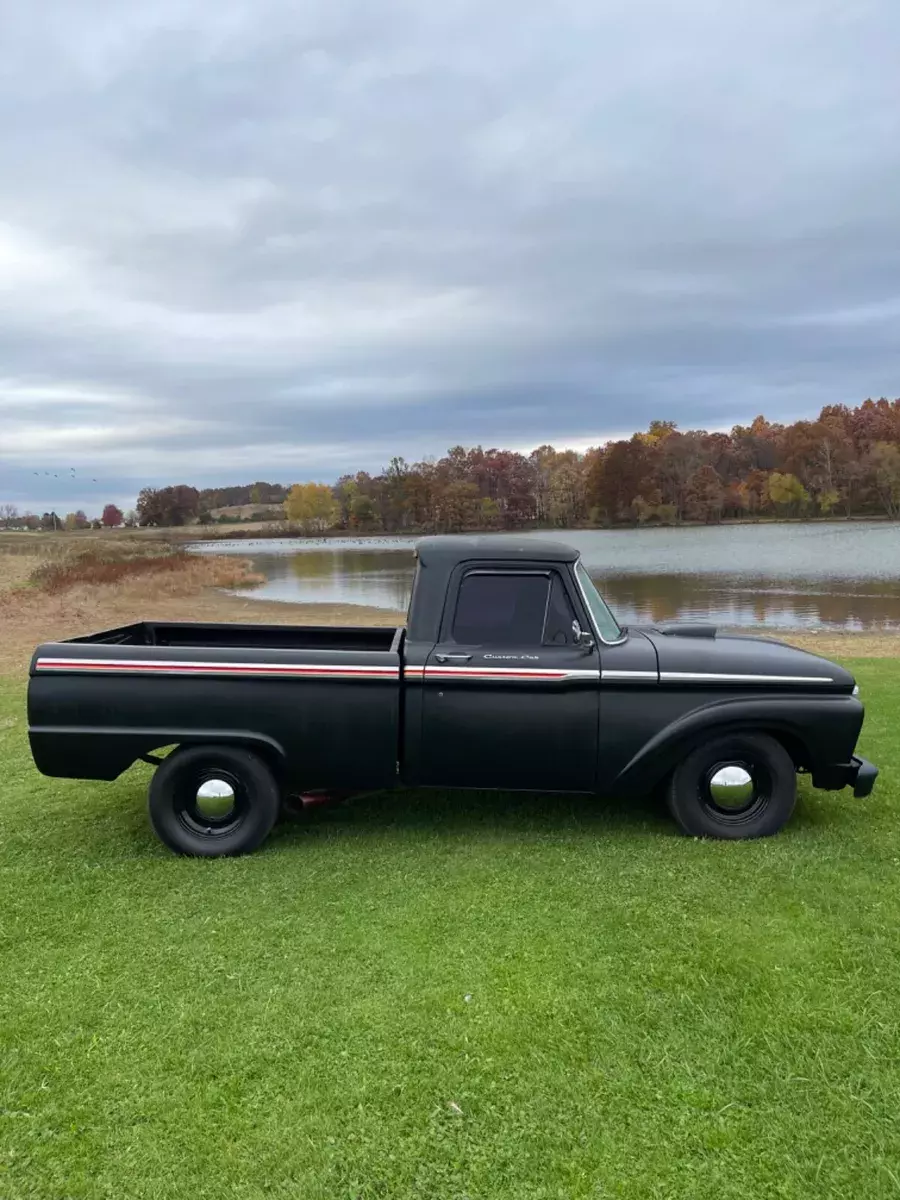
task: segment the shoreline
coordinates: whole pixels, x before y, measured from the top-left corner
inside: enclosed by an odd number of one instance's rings
[[[348,540],[359,541],[443,536],[419,529],[392,531],[334,529],[319,533],[307,533],[272,520],[264,522],[249,522],[230,525],[190,525],[170,527],[142,527],[107,530],[45,531],[0,530],[0,548],[7,549],[29,541],[36,545],[46,538],[62,538],[73,543],[124,538],[157,539],[181,546],[186,542],[207,543],[228,540],[301,540],[327,542]],[[685,521],[669,525],[657,523],[600,525],[580,524],[567,527],[549,526],[531,526],[515,529],[475,528],[464,530],[466,536],[544,534],[563,539],[569,533],[610,533],[709,529],[739,527],[857,525],[861,524],[900,525],[900,521],[881,514],[805,517],[728,517],[715,522]]]
[[[563,540],[568,533],[608,533],[691,530],[739,527],[784,526],[812,526],[874,524],[900,524],[886,515],[852,515],[854,516],[729,518],[714,522],[685,521],[669,525],[659,523],[600,525],[580,524],[566,527],[550,526],[532,526],[516,529],[474,528],[463,531],[465,536],[509,536],[543,534]],[[433,536],[458,536],[445,534],[441,535],[421,530],[376,531],[330,530],[320,533],[306,533],[270,522],[228,526],[188,526],[170,529],[138,530],[138,534],[170,537],[179,541],[214,542],[222,540],[299,540],[327,542],[348,540],[357,541],[393,539],[416,539]],[[191,531],[205,531],[199,538]]]

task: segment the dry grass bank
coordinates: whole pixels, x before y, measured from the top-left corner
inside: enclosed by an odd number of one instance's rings
[[[21,587],[28,584],[34,571],[43,565],[45,560],[38,554],[19,553],[15,554],[0,554],[0,595],[9,589]]]

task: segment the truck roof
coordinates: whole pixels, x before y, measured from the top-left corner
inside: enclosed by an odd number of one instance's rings
[[[446,536],[428,537],[419,541],[416,546],[418,556],[423,565],[430,566],[441,563],[477,560],[515,560],[519,559],[556,562],[575,562],[580,556],[579,552],[564,543],[533,537],[495,536]]]

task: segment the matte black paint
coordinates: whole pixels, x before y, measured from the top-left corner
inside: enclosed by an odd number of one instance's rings
[[[401,784],[603,793],[644,791],[665,777],[690,748],[712,735],[738,727],[770,732],[785,744],[799,769],[809,770],[816,786],[872,788],[874,767],[853,756],[864,715],[850,673],[826,660],[767,639],[715,636],[707,627],[630,629],[617,644],[529,646],[461,646],[452,640],[451,623],[458,590],[467,570],[536,571],[559,577],[582,629],[593,629],[574,575],[577,552],[567,546],[522,539],[430,538],[420,543],[407,630],[391,629],[144,623],[39,647],[32,661],[28,700],[31,745],[35,763],[46,775],[113,780],[140,757],[168,745],[216,742],[252,746],[275,768],[284,789],[292,791],[381,789]],[[441,663],[447,654],[469,656],[457,674]],[[71,660],[71,664],[38,670],[40,660]]]

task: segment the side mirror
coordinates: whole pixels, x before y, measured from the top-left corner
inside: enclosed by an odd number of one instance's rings
[[[588,651],[594,649],[594,639],[592,635],[589,631],[583,631],[577,619],[572,622],[572,629],[575,646],[579,646]]]

